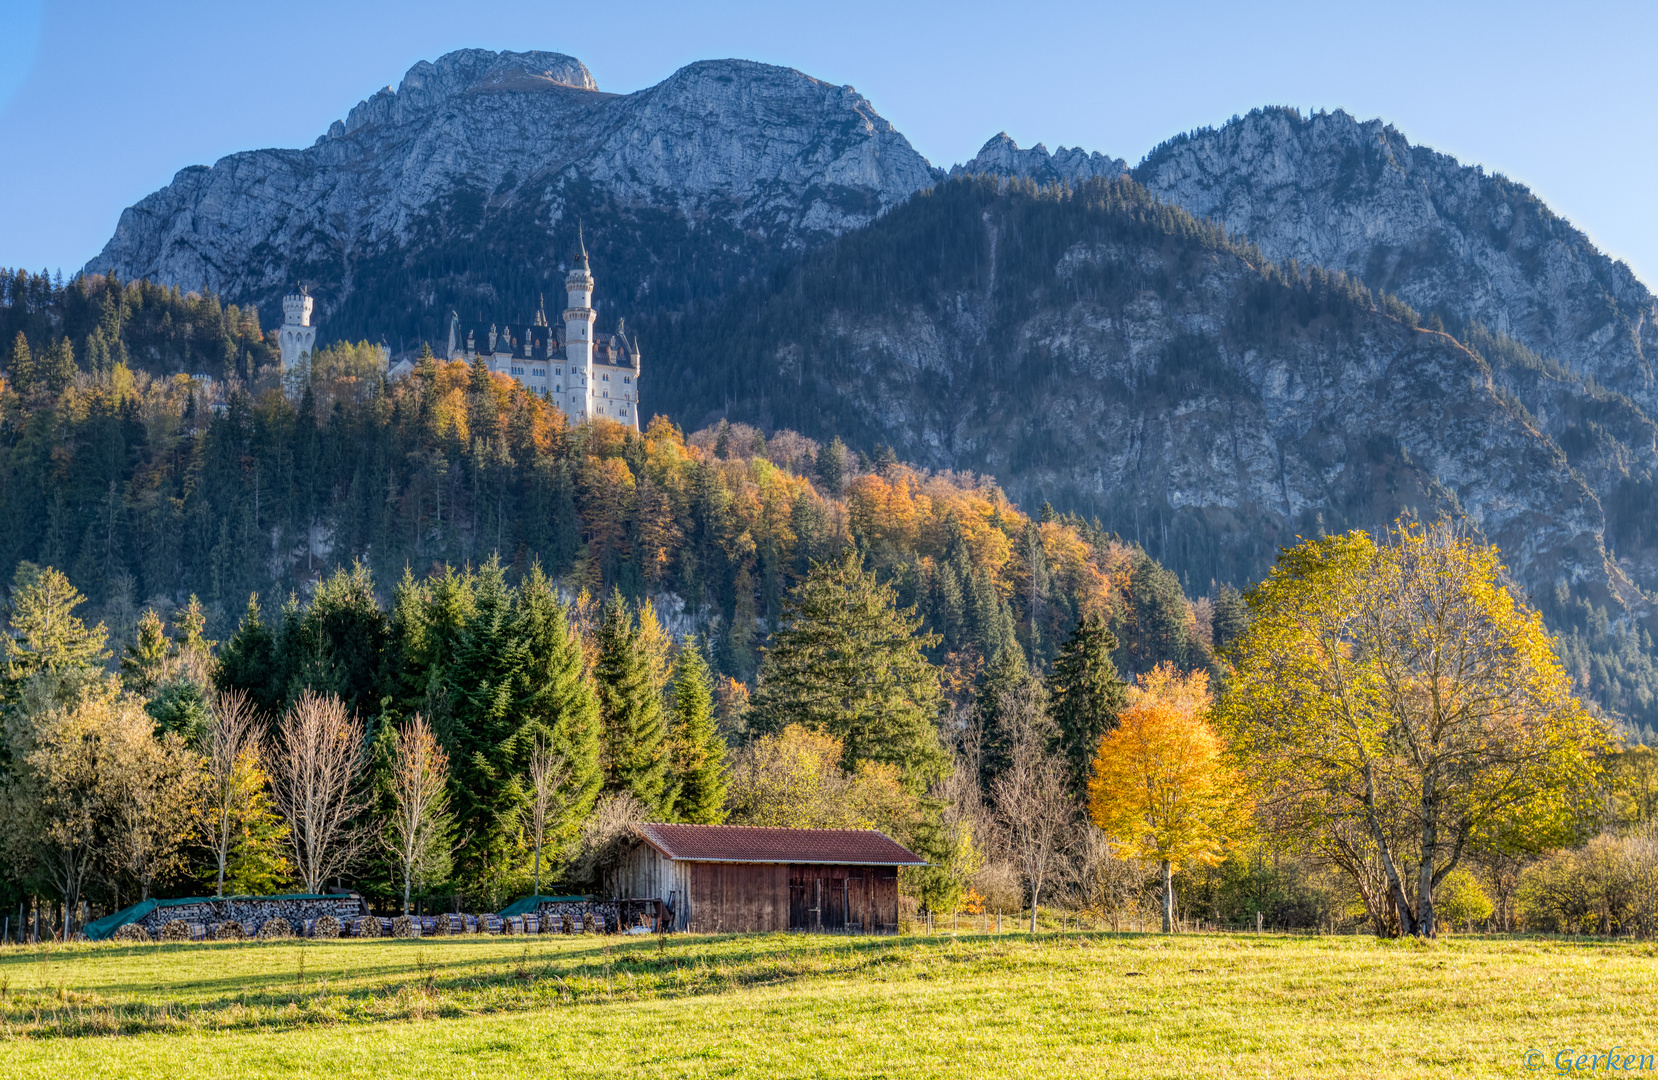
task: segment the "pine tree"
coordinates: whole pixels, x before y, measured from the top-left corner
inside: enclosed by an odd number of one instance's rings
[[[196,595],[191,593],[184,609],[176,613],[173,639],[173,656],[208,656],[217,642],[204,639],[203,635],[207,622],[207,617]]]
[[[168,655],[168,642],[163,621],[153,608],[146,610],[139,620],[134,643],[126,646],[120,665],[122,681],[129,691],[145,697],[152,692],[162,677]]]
[[[262,621],[257,593],[250,595],[246,609],[237,629],[221,651],[214,677],[215,686],[221,690],[240,689],[246,693],[250,701],[268,721],[273,721],[284,704],[277,681],[275,637]]]
[[[919,632],[922,620],[911,609],[899,611],[893,587],[880,584],[873,573],[862,570],[858,553],[849,550],[839,559],[814,565],[809,576],[789,593],[784,606],[784,625],[775,633],[762,661],[755,704],[763,729],[777,732],[794,723],[843,741],[843,768],[850,772],[867,759],[897,766],[908,788],[918,793],[947,768],[936,725],[941,699],[938,672],[921,650],[937,646],[938,635]]]
[[[988,665],[975,695],[974,705],[978,728],[979,780],[983,791],[989,793],[996,778],[1002,774],[1012,762],[1013,736],[1007,729],[1003,712],[1004,695],[1018,690],[1037,678],[1031,672],[1020,648],[1005,649]]]
[[[523,661],[516,675],[514,711],[522,725],[516,737],[516,752],[522,757],[531,751],[537,735],[545,739],[549,750],[561,760],[566,776],[554,804],[556,812],[547,821],[547,840],[556,849],[575,840],[581,822],[588,816],[604,782],[600,764],[600,709],[592,684],[584,678],[582,647],[552,584],[536,563],[519,587],[513,632],[521,645]]]
[[[65,337],[49,350],[44,359],[42,374],[48,389],[54,394],[59,394],[74,384],[76,375],[78,371],[75,360],[73,346],[69,339]]]
[[[838,435],[829,444],[818,452],[816,460],[817,473],[829,493],[838,495],[842,492],[849,464],[847,447]]]
[[[1221,585],[1216,599],[1212,619],[1212,633],[1214,648],[1218,652],[1242,636],[1249,626],[1249,612],[1239,591],[1229,585]]]
[[[517,751],[518,719],[514,714],[515,672],[522,659],[523,645],[513,635],[512,593],[498,560],[493,557],[476,573],[473,589],[473,610],[455,642],[454,656],[442,678],[449,696],[450,714],[439,735],[452,764],[453,811],[458,834],[469,838],[455,867],[461,882],[472,888],[491,890],[513,863],[523,796]]]
[[[19,565],[14,578],[9,626],[0,640],[0,704],[8,708],[16,703],[25,684],[36,675],[91,671],[101,666],[109,656],[105,648],[107,632],[102,622],[89,629],[72,611],[86,600],[63,574],[49,566],[41,570],[26,562]]]
[[[595,671],[604,733],[603,764],[606,791],[631,793],[655,814],[675,795],[668,787],[668,756],[664,745],[666,734],[661,699],[652,683],[652,676],[626,604],[619,591],[613,591],[605,607],[598,635],[599,656]]]
[[[20,395],[27,396],[33,388],[36,377],[36,369],[25,332],[19,331],[14,340],[8,368],[15,389]]]
[[[1088,770],[1102,738],[1112,729],[1125,700],[1126,688],[1109,655],[1118,643],[1099,616],[1089,614],[1082,619],[1055,659],[1048,681],[1053,716],[1060,733],[1060,748],[1066,759],[1073,787],[1080,792],[1086,790]]]
[[[726,745],[718,731],[713,709],[711,676],[696,639],[688,638],[681,647],[677,661],[674,686],[673,735],[672,740],[678,796],[672,815],[678,820],[696,824],[718,824],[723,821],[726,784],[724,765]]]

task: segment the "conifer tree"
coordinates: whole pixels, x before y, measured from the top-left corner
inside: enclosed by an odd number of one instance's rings
[[[572,842],[596,801],[604,780],[600,765],[600,714],[598,697],[583,673],[583,646],[571,628],[567,612],[538,563],[534,564],[519,587],[513,628],[523,658],[515,679],[514,713],[521,718],[521,727],[515,738],[515,753],[526,762],[537,737],[544,739],[549,752],[561,761],[562,779],[546,824],[547,840],[556,847]]]
[[[653,813],[659,813],[666,802],[671,805],[675,793],[670,789],[662,704],[626,604],[619,591],[614,590],[605,607],[598,635],[599,655],[595,671],[604,733],[602,756],[606,791],[631,793]]]
[[[66,336],[48,350],[42,365],[44,380],[49,390],[54,394],[59,394],[74,384],[77,368],[72,344]]]
[[[1035,680],[1020,648],[1003,649],[988,666],[976,692],[974,706],[978,728],[979,780],[984,791],[990,792],[995,780],[1012,763],[1013,733],[1009,730],[1004,712],[1006,695],[1019,690]]]
[[[470,886],[490,889],[511,866],[523,798],[515,752],[519,718],[514,715],[515,669],[522,657],[522,645],[514,640],[511,590],[498,560],[492,557],[476,574],[473,585],[473,610],[455,642],[454,655],[443,677],[449,696],[450,713],[441,735],[451,761],[455,797],[452,806],[458,834],[469,838],[455,867],[461,880]]]
[[[275,637],[262,621],[257,592],[250,595],[246,609],[237,629],[221,652],[214,677],[215,686],[220,690],[242,690],[251,704],[269,722],[273,720],[284,704],[276,679]]]
[[[142,696],[150,694],[162,678],[168,653],[168,642],[163,621],[153,608],[145,611],[138,624],[135,642],[125,647],[125,654],[120,661],[122,681],[129,691]]]
[[[15,389],[20,394],[26,396],[32,390],[36,375],[35,366],[26,335],[23,331],[19,331],[14,340],[11,353],[8,370]]]
[[[9,626],[0,640],[0,705],[14,706],[26,682],[40,673],[58,674],[98,668],[109,656],[105,648],[107,632],[102,622],[89,629],[72,611],[86,600],[62,573],[49,566],[42,570],[26,563],[19,566],[14,578]]]
[[[808,577],[790,592],[784,603],[784,622],[765,651],[755,703],[763,729],[779,732],[792,723],[843,741],[843,768],[851,772],[866,759],[896,765],[909,789],[917,793],[945,771],[946,761],[936,728],[941,695],[937,670],[921,651],[937,645],[937,635],[919,632],[922,620],[910,609],[898,610],[894,590],[861,568],[858,552],[850,550],[838,559],[814,565]]]
[[[677,660],[674,685],[673,746],[678,796],[672,815],[678,820],[696,824],[718,824],[723,821],[726,790],[725,763],[726,744],[718,731],[713,709],[712,682],[708,667],[694,638],[688,638],[681,647]]]
[[[1066,760],[1071,783],[1079,793],[1087,787],[1088,771],[1102,739],[1114,726],[1125,699],[1126,687],[1109,656],[1118,642],[1098,615],[1085,615],[1061,650],[1047,682],[1052,701],[1051,711],[1059,729],[1060,748]]]

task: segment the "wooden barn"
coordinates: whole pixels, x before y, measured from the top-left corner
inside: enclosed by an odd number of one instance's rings
[[[610,895],[634,906],[655,907],[667,929],[707,933],[797,930],[810,931],[895,932],[898,920],[898,867],[925,865],[925,861],[877,830],[804,829],[676,824],[636,825],[612,871]]]

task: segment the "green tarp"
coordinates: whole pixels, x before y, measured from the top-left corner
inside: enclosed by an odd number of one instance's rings
[[[82,930],[88,939],[94,941],[105,940],[123,925],[139,921],[158,908],[162,908],[231,901],[250,901],[259,902],[289,900],[337,900],[343,898],[337,895],[301,894],[284,894],[280,895],[260,896],[198,897],[142,901],[118,912],[87,924]]]
[[[553,896],[535,895],[519,899],[498,913],[502,918],[518,915],[533,914],[542,903],[553,902],[587,902],[595,899],[590,896],[581,895],[567,896]]]

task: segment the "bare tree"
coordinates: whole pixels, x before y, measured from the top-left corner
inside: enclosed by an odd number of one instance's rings
[[[425,878],[435,864],[448,864],[448,759],[427,721],[417,713],[401,732],[393,731],[394,747],[389,788],[393,806],[382,840],[399,862],[403,879],[403,913],[409,912],[412,887],[417,878]]]
[[[1031,931],[1035,932],[1041,891],[1064,857],[1066,841],[1079,810],[1068,795],[1065,762],[1051,750],[1056,728],[1047,711],[1046,692],[1039,684],[1029,684],[1003,693],[999,705],[1008,742],[1010,764],[992,785],[992,801],[1030,893]]]
[[[199,817],[201,829],[217,863],[216,895],[223,897],[228,863],[251,792],[249,786],[258,780],[259,772],[247,766],[262,757],[257,713],[241,690],[232,690],[217,694],[203,741],[205,760],[205,779]]]
[[[537,737],[532,751],[529,769],[531,787],[530,800],[524,808],[524,824],[531,833],[534,849],[534,895],[539,895],[541,861],[549,812],[569,778],[570,771],[563,757],[552,753],[544,739]]]
[[[352,822],[365,806],[359,783],[364,758],[362,726],[338,697],[307,691],[285,713],[279,725],[280,753],[273,759],[271,773],[274,800],[287,823],[297,869],[307,892],[318,893],[327,878],[341,873],[362,847],[363,838]]]

